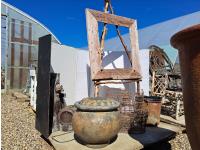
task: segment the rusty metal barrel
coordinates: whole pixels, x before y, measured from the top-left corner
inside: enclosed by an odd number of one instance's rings
[[[147,122],[148,125],[155,125],[155,126],[159,124],[160,122],[160,115],[162,102],[162,98],[157,96],[145,96],[144,98],[144,102],[145,101],[147,106],[146,106],[148,111],[148,115]]]

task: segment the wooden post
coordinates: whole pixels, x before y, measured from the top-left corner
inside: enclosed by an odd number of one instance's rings
[[[95,80],[94,85],[95,88],[94,91],[95,89],[94,93],[94,97],[98,97],[99,95],[99,85],[95,83],[97,82]]]

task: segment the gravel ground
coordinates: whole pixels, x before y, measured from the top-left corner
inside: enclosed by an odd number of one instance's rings
[[[40,137],[40,133],[35,129],[35,114],[30,107],[29,108],[28,102],[22,102],[18,101],[13,97],[10,94],[6,95],[2,94],[1,105],[1,114],[2,112],[1,120],[2,128],[1,126],[2,134],[2,150],[53,150],[53,149],[44,139]],[[156,144],[148,148],[148,149],[159,150],[191,150],[188,140],[187,136],[184,132],[184,134],[180,134],[178,135],[173,139],[168,142],[164,142],[162,143]]]
[[[44,139],[40,137],[40,133],[35,129],[35,114],[32,110],[28,105],[30,103],[26,102],[20,102],[15,99],[10,95],[5,95],[3,94],[1,98],[1,114],[2,114],[1,118],[2,146],[2,150],[53,150],[53,149]]]

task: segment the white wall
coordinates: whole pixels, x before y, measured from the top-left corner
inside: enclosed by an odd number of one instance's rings
[[[62,83],[65,93],[66,91],[66,96],[65,100],[68,105],[71,105],[85,97],[93,96],[93,83],[91,80],[90,76],[89,55],[89,51],[77,49],[70,47],[53,43],[52,42],[52,47],[51,62],[52,68],[55,73],[60,73],[61,85]],[[130,65],[125,52],[106,52],[103,61],[103,67],[107,69],[115,68],[119,68],[130,67]],[[141,87],[144,91],[145,95],[148,95],[149,91],[149,50],[140,50],[139,57],[141,61],[141,70],[143,79],[141,83]],[[100,91],[100,96],[105,96],[107,91],[108,87],[116,89],[125,89],[129,91],[135,91],[135,83],[131,84],[125,84],[127,85],[119,84],[110,84],[105,86],[101,86]],[[111,90],[108,91],[111,92]]]
[[[89,65],[89,56],[88,51],[76,49],[77,53],[76,60],[76,72],[75,83],[76,88],[75,89],[76,93],[74,101],[78,101],[85,97],[88,97],[90,94],[91,88],[90,84],[91,84]]]
[[[76,70],[77,64],[76,66],[77,49],[70,47],[52,43],[51,59],[51,63],[52,71],[55,73],[60,73],[60,78],[62,86],[63,84],[64,91],[66,94],[66,95],[65,99],[68,104],[73,104],[76,97],[75,98],[76,92],[76,79],[75,81],[76,73],[77,73]]]
[[[139,57],[141,68],[142,80],[141,85],[141,89],[143,89],[144,93],[144,94],[148,96],[149,94],[149,88],[150,90],[149,85],[149,49],[143,49],[139,51]]]

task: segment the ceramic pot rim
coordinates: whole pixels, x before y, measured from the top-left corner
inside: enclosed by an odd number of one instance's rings
[[[186,40],[193,39],[193,37],[200,36],[200,24],[198,24],[193,26],[192,26],[182,30],[178,32],[172,36],[170,42],[173,47],[178,49],[178,45],[181,43],[184,43],[185,41]]]
[[[90,111],[107,111],[114,110],[118,108],[119,108],[120,104],[120,103],[112,99],[104,98],[96,97],[98,98],[84,98],[83,100],[79,101],[74,104],[77,108],[77,109],[81,110]],[[93,101],[93,100],[101,102],[99,101],[103,100],[107,100],[111,103],[110,104],[102,106],[102,105],[91,106],[86,104],[81,104],[82,101],[86,99],[90,99],[89,100]]]
[[[144,96],[145,101],[151,103],[161,103],[162,101],[162,97],[158,96]]]

